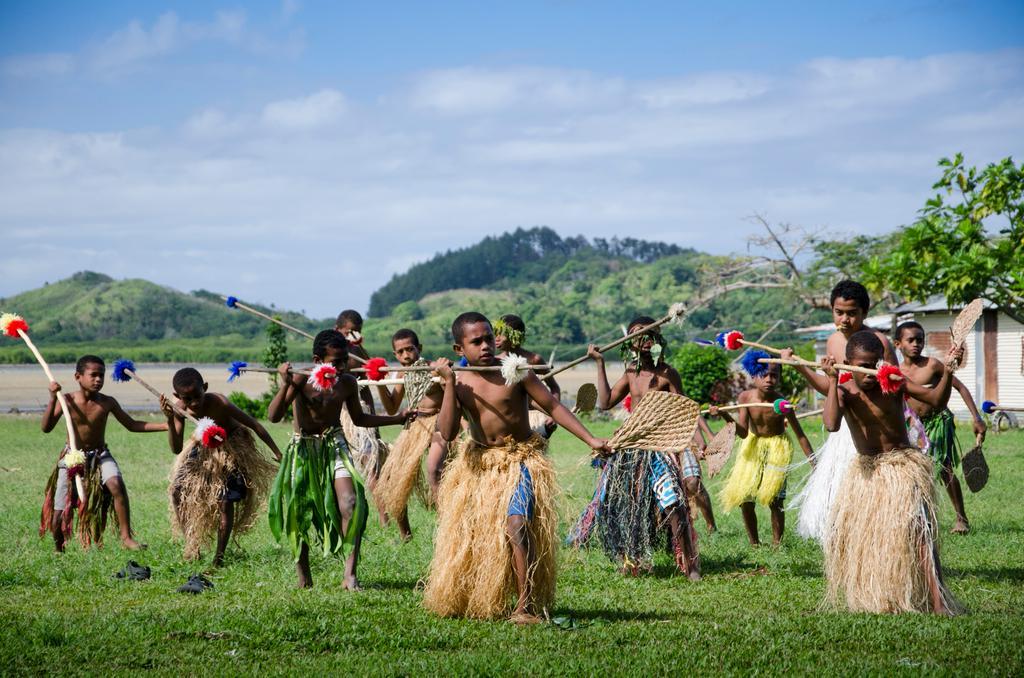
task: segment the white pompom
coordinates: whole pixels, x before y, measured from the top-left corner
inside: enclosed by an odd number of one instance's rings
[[[676,302],[669,307],[669,315],[673,316],[672,322],[678,325],[682,325],[684,321],[686,310],[685,304],[681,302]]]
[[[510,386],[520,382],[526,377],[527,371],[525,368],[528,364],[527,358],[514,354],[509,354],[501,359],[501,373],[504,378],[506,385]]]
[[[193,436],[194,439],[201,442],[204,437],[204,432],[212,426],[216,425],[214,420],[209,417],[204,417],[198,420]]]

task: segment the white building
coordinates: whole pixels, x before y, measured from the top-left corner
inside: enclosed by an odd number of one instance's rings
[[[982,401],[988,400],[1007,407],[1024,407],[1024,326],[997,310],[992,304],[986,303],[986,307],[972,334],[968,339],[964,362],[957,372],[957,377],[967,386],[980,408]],[[951,338],[950,329],[960,309],[949,309],[944,297],[933,297],[925,303],[907,303],[894,310],[901,320],[912,319],[922,324],[926,335],[926,354],[941,359],[949,349]],[[968,417],[968,411],[958,393],[954,390],[950,402],[950,409],[959,416]]]

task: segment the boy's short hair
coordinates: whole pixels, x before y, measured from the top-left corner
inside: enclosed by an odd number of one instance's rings
[[[898,325],[895,331],[895,337],[896,341],[900,341],[904,331],[915,329],[918,329],[924,331],[923,325],[915,321],[911,320],[910,321],[906,321]]]
[[[363,318],[359,312],[353,309],[345,309],[337,316],[336,323],[336,327],[341,327],[346,322],[355,327],[361,328],[363,324]]]
[[[324,358],[328,349],[330,348],[342,351],[345,357],[348,358],[349,343],[344,336],[334,329],[320,331],[314,339],[312,353],[315,358]]]
[[[489,318],[478,312],[466,312],[459,315],[453,322],[451,329],[452,336],[455,342],[460,343],[464,336],[464,328],[466,325],[484,322],[490,325]]]
[[[846,346],[846,358],[851,359],[856,351],[872,353],[880,357],[884,355],[884,347],[881,341],[873,330],[860,330],[851,335]]]
[[[633,318],[631,322],[629,323],[628,328],[638,327],[645,327],[653,324],[656,322],[654,318],[645,315],[641,315]]]
[[[834,305],[837,298],[841,298],[854,301],[866,314],[870,308],[870,298],[866,288],[861,283],[851,280],[843,280],[834,286],[831,292],[830,299],[830,307]]]
[[[418,336],[414,330],[407,328],[401,328],[394,333],[391,339],[392,347],[398,341],[404,339],[411,339],[415,346],[421,346]]]
[[[92,364],[97,364],[105,369],[105,363],[103,359],[95,355],[87,354],[82,356],[77,360],[75,370],[76,374],[84,374],[84,371],[87,365]]]
[[[200,387],[204,384],[204,380],[200,373],[197,369],[190,367],[185,367],[177,371],[172,378],[172,385],[175,391],[191,386]]]

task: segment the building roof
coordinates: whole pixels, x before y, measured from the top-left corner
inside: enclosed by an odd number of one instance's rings
[[[921,313],[949,313],[958,311],[965,306],[962,304],[956,304],[951,307],[943,295],[934,295],[924,302],[908,302],[897,307],[894,311],[896,314]],[[995,309],[996,305],[985,299],[983,303],[983,308],[988,309]]]

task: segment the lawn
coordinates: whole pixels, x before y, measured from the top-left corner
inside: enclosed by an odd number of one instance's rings
[[[966,538],[948,535],[951,512],[943,491],[943,561],[951,591],[970,608],[970,615],[947,620],[923,615],[881,616],[822,610],[823,585],[820,548],[788,532],[781,549],[748,547],[738,512],[718,516],[720,532],[710,537],[698,522],[705,580],[694,585],[675,573],[668,555],[660,555],[654,575],[633,579],[620,577],[600,550],[562,550],[555,615],[563,622],[520,629],[508,623],[439,619],[422,610],[420,586],[431,556],[432,515],[417,506],[411,516],[416,538],[407,545],[371,520],[359,573],[365,592],[343,592],[341,561],[313,559],[314,590],[297,591],[291,558],[273,542],[265,521],[231,548],[226,566],[212,574],[215,588],[197,597],[174,592],[190,575],[209,564],[182,563],[180,546],[170,539],[165,483],[172,460],[164,434],[129,434],[114,423],[107,438],[129,486],[135,530],[150,549],[137,555],[123,551],[111,532],[103,549],[83,551],[75,541],[62,556],[54,553],[51,539],[36,535],[42,489],[61,443],[62,428],[43,436],[35,418],[0,416],[0,535],[0,665],[6,673],[129,673],[145,668],[168,674],[230,674],[358,671],[367,674],[677,674],[692,670],[734,673],[920,673],[1021,675],[1024,665],[1024,523],[1019,488],[1024,487],[1024,431],[991,436],[986,451],[993,476],[988,487],[966,499],[973,530]],[[589,499],[594,479],[583,444],[559,430],[552,445],[562,484],[562,522],[567,523]],[[152,580],[126,583],[111,577],[130,557],[153,568]],[[289,429],[272,425],[272,434],[284,445]],[[762,539],[768,538],[767,512],[760,511]],[[819,424],[807,425],[815,445],[821,438]],[[612,423],[595,423],[598,434],[611,434]],[[721,485],[718,477],[709,484],[713,497]]]

